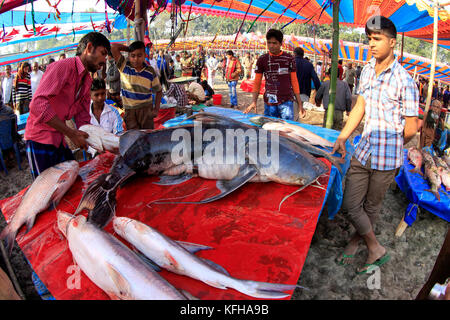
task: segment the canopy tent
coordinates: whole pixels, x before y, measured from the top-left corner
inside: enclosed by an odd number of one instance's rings
[[[275,0],[271,1],[265,0],[196,0],[192,1],[176,0],[176,4],[181,4],[181,11],[185,14],[189,12],[193,13],[240,19],[253,20],[261,14],[257,21],[281,22],[285,25],[292,23],[303,23],[311,21],[320,24],[330,24],[332,20],[331,0]],[[428,41],[432,41],[433,33],[433,20],[434,14],[432,9],[424,0],[395,0],[381,1],[341,0],[339,20],[341,25],[353,27],[364,27],[369,17],[375,14],[379,14],[390,18],[396,26],[398,32],[410,37],[418,38]],[[450,27],[449,12],[445,10],[439,10],[439,44],[449,49],[450,39]],[[134,1],[128,0],[106,0],[109,6],[133,20],[133,7]],[[172,0],[148,0],[149,6],[156,15],[161,9],[172,10],[171,6]]]

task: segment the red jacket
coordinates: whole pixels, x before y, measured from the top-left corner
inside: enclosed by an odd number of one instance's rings
[[[238,59],[234,57],[229,63],[225,73],[225,79],[228,81],[235,81],[239,80],[239,78],[241,71],[241,65]]]

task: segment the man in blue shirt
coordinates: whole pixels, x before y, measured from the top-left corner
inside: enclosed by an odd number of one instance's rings
[[[296,66],[296,70],[300,91],[300,97],[303,102],[309,102],[311,91],[311,82],[313,82],[315,90],[319,90],[321,83],[317,75],[311,62],[310,62],[304,58],[304,51],[301,47],[294,48]]]

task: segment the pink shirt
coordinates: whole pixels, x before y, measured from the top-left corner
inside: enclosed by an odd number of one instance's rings
[[[92,79],[82,63],[80,58],[77,57],[60,60],[49,65],[44,73],[39,86],[36,91],[30,104],[30,111],[25,130],[25,140],[31,140],[43,144],[50,144],[59,147],[62,142],[65,144],[62,133],[45,124],[56,116],[64,122],[73,118],[78,128],[83,125],[90,123],[90,116],[89,112],[90,100],[90,87],[92,83]],[[82,78],[84,74],[84,81],[82,84]]]

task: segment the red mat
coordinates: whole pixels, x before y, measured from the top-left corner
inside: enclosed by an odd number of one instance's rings
[[[241,90],[242,90],[246,92],[253,92],[253,90],[254,80],[243,80],[240,85]],[[260,94],[264,94],[265,90],[265,79],[262,79],[260,90]]]
[[[297,284],[310,244],[324,200],[325,191],[311,186],[286,200],[278,213],[278,205],[284,197],[298,188],[294,186],[287,186],[275,183],[249,183],[222,199],[212,203],[199,205],[187,204],[150,204],[153,201],[192,194],[191,196],[177,201],[196,201],[217,193],[214,180],[196,178],[176,186],[160,186],[150,183],[159,179],[155,177],[137,177],[117,191],[117,216],[126,216],[142,221],[175,240],[181,240],[210,246],[214,249],[196,253],[200,256],[211,260],[223,266],[232,276],[243,279],[288,284]],[[80,288],[73,288],[74,262],[65,239],[57,227],[55,210],[39,214],[34,226],[28,234],[23,235],[25,228],[19,232],[17,240],[26,257],[41,280],[56,299],[108,299],[107,295],[95,285],[81,272]],[[77,206],[85,189],[98,175],[108,171],[112,163],[114,155],[107,153],[87,162],[81,163],[80,176],[62,200],[57,209],[73,213]],[[255,299],[232,289],[223,290],[214,288],[194,279],[174,274],[163,270],[160,274],[177,288],[186,290],[200,299]],[[0,201],[0,208],[8,221],[20,202],[25,189],[17,195]],[[328,186],[329,172],[318,180],[324,186]],[[105,229],[109,232],[113,232],[111,222]],[[327,160],[323,161],[331,168],[330,164]],[[122,242],[126,241],[116,235]]]

